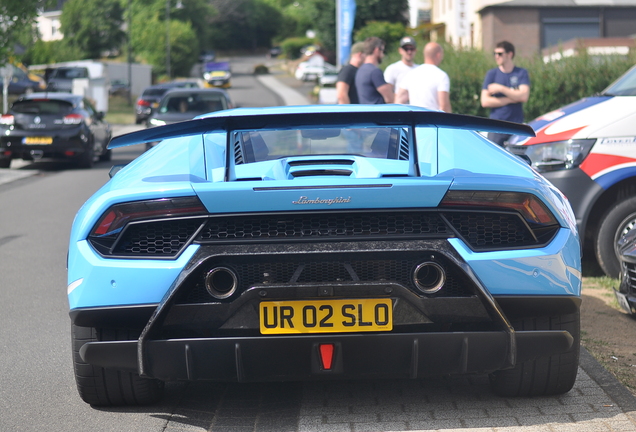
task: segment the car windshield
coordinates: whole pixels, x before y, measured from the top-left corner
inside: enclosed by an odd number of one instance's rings
[[[159,113],[193,113],[202,114],[222,110],[227,108],[223,96],[218,93],[212,93],[208,94],[183,94],[166,97],[163,101],[159,109]]]
[[[408,127],[383,127],[372,126],[368,127],[342,128],[291,129],[287,130],[254,130],[236,131],[234,142],[241,146],[247,163],[297,156],[346,154],[385,159],[399,159],[400,145],[406,142],[410,132]]]
[[[49,114],[62,115],[68,115],[73,109],[73,105],[69,102],[61,100],[39,100],[24,100],[15,102],[12,106],[12,110],[14,113],[25,114],[32,114],[45,115]]]
[[[634,67],[631,69],[614,83],[610,85],[607,89],[603,91],[603,94],[609,96],[636,96],[636,67]]]

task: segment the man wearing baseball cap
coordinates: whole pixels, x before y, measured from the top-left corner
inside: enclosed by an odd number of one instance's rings
[[[405,36],[400,40],[399,49],[401,60],[398,61],[387,66],[384,72],[385,81],[393,86],[394,93],[397,93],[401,80],[407,72],[419,65],[414,63],[414,59],[416,51],[416,42],[414,38],[410,36]]]

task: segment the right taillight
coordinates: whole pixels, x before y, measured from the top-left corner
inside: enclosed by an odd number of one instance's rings
[[[449,191],[441,202],[440,207],[459,207],[476,209],[509,210],[514,210],[521,214],[528,223],[547,225],[553,225],[558,223],[555,217],[537,197],[528,193],[489,191]]]
[[[439,206],[442,214],[457,233],[475,250],[490,250],[527,247],[540,247],[548,243],[556,234],[560,227],[558,220],[542,201],[533,194],[518,192],[458,190],[460,191],[449,191],[445,196]]]

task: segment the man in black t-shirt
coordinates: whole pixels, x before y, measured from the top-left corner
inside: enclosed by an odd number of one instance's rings
[[[336,91],[338,104],[355,104],[359,103],[358,97],[355,84],[355,76],[359,67],[363,62],[365,57],[364,52],[364,42],[359,42],[352,45],[349,62],[340,70],[336,84]]]

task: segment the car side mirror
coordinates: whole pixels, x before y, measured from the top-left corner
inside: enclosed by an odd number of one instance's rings
[[[112,178],[122,169],[127,165],[125,164],[118,164],[120,165],[115,165],[110,169],[109,173],[109,177]]]

